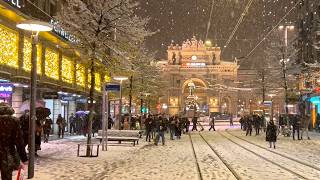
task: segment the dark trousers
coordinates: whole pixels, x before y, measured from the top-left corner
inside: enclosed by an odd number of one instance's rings
[[[48,142],[51,129],[44,129],[43,136],[44,134],[43,138],[44,136],[44,142]]]
[[[255,129],[256,135],[259,135],[260,129],[261,128],[257,127]]]
[[[12,171],[9,170],[4,167],[0,167],[1,175],[1,180],[12,180]]]
[[[171,127],[170,128],[170,139],[173,140],[173,136],[175,135],[175,127],[173,126]]]
[[[58,129],[58,135],[59,139],[61,135],[63,139],[64,135],[64,128],[59,126]]]
[[[195,130],[197,131],[197,124],[195,123],[193,123],[193,126],[192,131]]]
[[[209,129],[209,132],[212,128],[214,132],[215,130],[215,126],[213,125],[211,125]]]
[[[146,131],[146,141],[149,141],[150,142],[151,135],[151,131],[152,130],[148,129]]]
[[[252,128],[250,128],[248,127],[246,131],[246,137],[249,133],[250,137],[252,133]]]
[[[161,131],[157,133],[155,139],[155,145],[159,145],[158,144],[161,137],[162,145],[166,144],[165,143],[165,140],[164,133],[165,132]]]
[[[76,129],[74,124],[70,124],[70,135],[72,133],[76,133]]]
[[[189,125],[186,125],[185,128],[186,128],[186,132],[189,132]]]
[[[295,127],[294,125],[292,133],[293,141],[295,138],[295,132],[297,132],[297,136],[299,140],[300,138],[300,128],[299,127]]]

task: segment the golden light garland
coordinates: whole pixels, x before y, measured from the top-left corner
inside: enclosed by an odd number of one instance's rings
[[[0,64],[16,68],[18,68],[18,33],[3,26],[0,26]]]
[[[95,75],[95,90],[99,91],[100,93],[101,89],[101,76],[100,74],[96,72]],[[91,88],[91,75],[89,72],[88,77],[88,88]]]
[[[70,83],[73,83],[74,77],[74,65],[72,60],[65,56],[62,56],[62,65],[61,69],[62,73],[62,81],[72,84]]]
[[[110,76],[106,74],[104,78],[105,82],[111,82],[111,77]]]
[[[30,72],[31,70],[31,59],[32,47],[31,40],[27,38],[24,39],[23,57],[23,66],[22,68],[26,71]],[[37,46],[37,73],[40,74],[41,74],[41,46],[39,43]]]
[[[83,87],[85,86],[85,66],[82,64],[77,64],[76,67],[76,84]]]
[[[54,51],[48,48],[47,48],[45,52],[45,75],[49,77],[54,79],[59,80],[59,54]]]

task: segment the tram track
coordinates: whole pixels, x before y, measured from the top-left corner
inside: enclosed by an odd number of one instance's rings
[[[236,138],[246,142],[257,147],[261,148],[274,154],[278,155],[282,157],[290,160],[300,164],[316,170],[319,171],[320,171],[320,168],[315,166],[302,161],[295,158],[293,158],[291,157],[278,152],[273,151],[267,148],[260,145],[254,143],[250,141],[235,135],[226,130],[226,134],[227,133],[232,136]]]
[[[205,143],[219,159],[231,173],[234,177],[235,179],[240,180],[242,179],[239,175],[223,157],[219,154],[217,150],[213,148],[213,147],[201,134],[200,132],[199,135],[201,138]],[[204,179],[203,178],[201,170],[197,156],[195,150],[191,135],[189,132],[189,136],[193,151],[193,154],[196,162],[197,168],[199,174],[199,178],[202,179]]]
[[[220,132],[218,132],[219,134],[220,135],[229,141],[245,150],[266,161],[276,166],[302,179],[311,179],[306,177],[305,176],[298,173],[282,165],[263,156],[243,145],[242,145],[239,143],[224,135]],[[264,147],[263,149],[265,150]],[[257,147],[259,147],[258,145]]]

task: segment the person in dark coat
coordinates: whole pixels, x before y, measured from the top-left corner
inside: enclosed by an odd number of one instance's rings
[[[57,120],[56,119],[56,123],[58,126],[58,135],[60,139],[60,137],[64,138],[64,128],[66,124],[66,123],[65,119],[60,115],[62,114],[59,114]]]
[[[185,119],[185,127],[187,134],[189,131],[190,121],[189,120],[186,116]]]
[[[51,131],[53,122],[52,121],[50,117],[47,117],[44,123],[43,127],[44,143],[48,142],[50,133]]]
[[[151,142],[150,137],[151,139],[151,134],[153,126],[152,128],[152,120],[150,116],[148,117],[147,117],[145,121],[146,133],[146,141]]]
[[[215,130],[215,118],[213,115],[210,119],[209,125],[210,125],[209,131],[211,131],[212,128],[214,132]]]
[[[11,107],[4,103],[0,103],[0,158],[0,162],[1,180],[11,180],[13,171],[18,169],[20,165],[20,159],[24,163],[28,161],[25,149],[25,144],[23,140],[23,134],[21,128],[20,130],[19,121],[13,117],[14,111]]]
[[[246,118],[246,136],[249,135],[251,136],[252,134],[252,130],[253,122],[252,117],[248,116]]]
[[[270,121],[267,126],[266,135],[266,141],[268,141],[270,145],[270,148],[272,148],[272,144],[274,149],[276,148],[275,144],[277,139],[277,126],[275,125],[273,120],[270,120]]]
[[[23,138],[25,145],[24,143],[25,148],[28,144],[29,130],[29,121],[30,115],[29,110],[25,110],[24,114],[19,118],[20,122],[20,126],[23,134]]]
[[[197,117],[193,117],[192,122],[193,124],[192,131],[195,130],[197,131],[197,124],[198,118]]]

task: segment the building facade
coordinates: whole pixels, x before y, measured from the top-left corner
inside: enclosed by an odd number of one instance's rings
[[[61,114],[68,121],[70,114],[80,110],[86,110],[87,102],[87,96],[91,77],[88,71],[88,65],[86,59],[72,47],[70,41],[75,41],[74,37],[63,30],[53,19],[51,15],[55,14],[59,5],[60,1],[43,1],[1,0],[0,3],[0,95],[0,101],[9,103],[14,109],[18,118],[29,105],[30,91],[31,51],[31,33],[16,28],[16,24],[25,20],[36,19],[48,22],[53,23],[54,27],[52,32],[39,33],[39,42],[37,46],[37,85],[38,89],[37,94],[37,106],[43,106],[51,109],[51,117],[55,123],[58,114]],[[96,72],[95,76],[96,86],[96,95],[100,96],[102,82],[110,79],[106,72]]]
[[[237,105],[237,95],[232,87],[234,87],[234,83],[237,79],[237,69],[238,67],[236,62],[230,62],[222,60],[220,55],[221,51],[220,47],[212,47],[208,41],[206,45],[202,40],[197,40],[195,36],[190,40],[188,39],[181,44],[183,45],[170,45],[167,50],[167,60],[159,62],[162,68],[163,79],[169,83],[169,87],[166,91],[166,95],[159,100],[160,104],[165,107],[167,107],[165,111],[171,115],[178,114],[187,110],[187,98],[190,94],[190,84],[194,84],[193,94],[196,98],[197,110],[204,113],[214,112],[231,113],[236,113]]]

